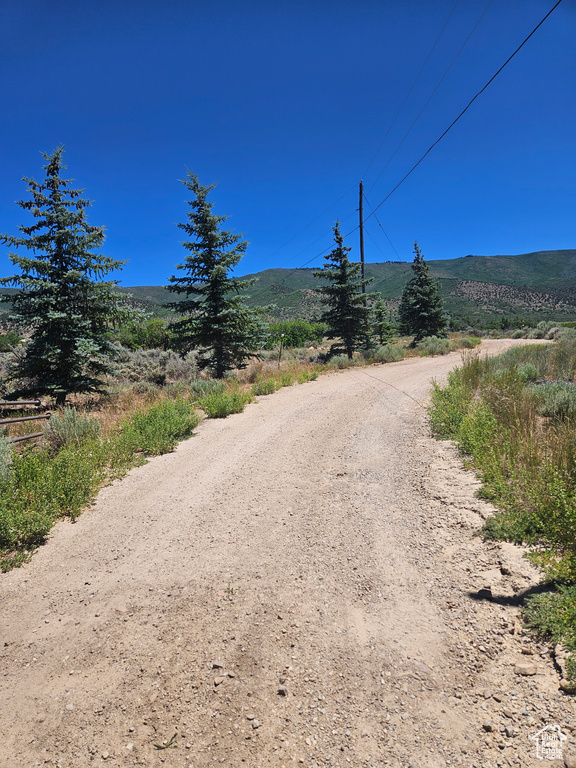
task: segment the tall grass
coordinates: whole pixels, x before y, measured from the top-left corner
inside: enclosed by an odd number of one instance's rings
[[[162,400],[149,408],[141,410],[131,415],[121,424],[117,439],[122,449],[134,453],[140,452],[146,455],[158,455],[172,450],[181,439],[190,436],[199,423],[200,417],[196,412],[192,402],[177,398],[172,400],[168,399]]]
[[[482,495],[494,502],[500,510],[484,525],[484,534],[487,538],[508,540],[529,546],[528,558],[541,569],[546,580],[557,585],[575,585],[570,594],[576,594],[576,387],[572,381],[576,367],[576,344],[569,339],[552,346],[544,345],[515,348],[492,360],[469,356],[460,367],[452,372],[445,387],[434,385],[430,413],[431,426],[439,437],[452,437],[464,453],[469,455],[483,482]],[[545,633],[549,631],[549,623],[560,626],[560,618],[543,610],[566,605],[566,599],[555,597],[542,599],[528,610],[531,626]],[[576,650],[576,620],[571,620],[563,631],[566,641]]]
[[[209,418],[224,418],[229,415],[242,412],[248,402],[252,401],[252,396],[251,392],[244,392],[237,389],[236,390],[217,392],[205,395],[200,402],[200,406]]]
[[[54,446],[45,448],[28,447],[20,454],[14,455],[9,472],[0,478],[0,569],[6,570],[22,563],[33,549],[42,542],[57,519],[66,516],[75,519],[104,482],[122,475],[132,467],[144,461],[143,456],[155,455],[171,450],[179,440],[190,435],[200,420],[191,401],[164,399],[147,409],[143,408],[127,417],[105,437],[98,437],[93,428],[82,435],[72,429],[73,438],[60,442],[60,449],[54,452]],[[62,423],[74,424],[75,420],[63,414]]]

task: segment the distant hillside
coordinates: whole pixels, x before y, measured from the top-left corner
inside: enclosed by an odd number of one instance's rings
[[[429,263],[437,277],[448,277],[474,281],[542,289],[551,288],[564,290],[576,288],[576,250],[558,250],[535,252],[526,254],[502,256],[470,256],[449,260],[437,260]]]
[[[484,323],[507,316],[520,316],[534,322],[545,319],[576,320],[576,250],[557,250],[515,255],[489,256],[471,255],[455,259],[429,261],[431,274],[438,280],[448,312],[455,317],[463,318],[471,323]],[[249,305],[258,306],[273,305],[272,316],[284,319],[295,317],[314,318],[322,309],[316,290],[319,284],[311,268],[297,269],[272,268],[248,276],[256,279],[256,283],[246,290]],[[409,262],[367,263],[366,274],[372,280],[368,290],[381,294],[392,310],[396,309],[404,287],[412,272]],[[155,315],[168,316],[172,313],[163,306],[176,297],[163,286],[120,286],[118,290],[131,295],[131,303]],[[5,320],[10,305],[0,306],[0,321]],[[3,294],[14,289],[3,289]]]
[[[576,319],[576,250],[538,252],[509,256],[468,256],[450,260],[429,261],[431,274],[437,279],[448,311],[454,316],[467,318],[474,322],[506,316],[520,315],[534,321],[545,319]],[[313,275],[313,269],[271,269],[248,276],[256,278],[257,282],[248,292],[251,304],[275,304],[275,314],[281,317],[312,317],[320,310],[320,303],[313,289],[319,284]],[[381,294],[391,308],[396,309],[405,284],[412,275],[410,262],[367,263],[366,276],[373,279],[368,290]]]

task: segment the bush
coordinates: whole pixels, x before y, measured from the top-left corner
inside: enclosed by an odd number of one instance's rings
[[[316,380],[318,377],[318,372],[314,370],[310,371],[304,370],[297,375],[297,379],[299,383],[304,383]]]
[[[446,354],[451,351],[451,345],[449,339],[434,336],[430,336],[417,344],[416,348],[421,356],[442,355]]]
[[[576,385],[566,382],[558,381],[560,382],[545,382],[533,386],[530,390],[537,405],[538,410],[541,415],[558,420],[568,420],[572,421],[576,420]]]
[[[225,381],[217,379],[199,379],[194,381],[190,384],[190,388],[192,395],[198,398],[202,398],[209,394],[220,393],[226,391],[227,385]]]
[[[166,321],[157,317],[144,317],[138,322],[131,322],[123,325],[123,327],[116,331],[116,339],[122,346],[132,350],[141,349],[167,349],[172,340],[172,333],[170,327]]]
[[[330,356],[329,360],[332,367],[339,369],[345,369],[350,367],[356,365],[355,359],[351,359],[346,355],[335,355],[331,357]]]
[[[389,344],[379,346],[374,350],[370,352],[370,361],[374,363],[387,363],[401,361],[405,356],[405,352],[404,350]]]
[[[136,394],[148,396],[149,399],[155,399],[158,395],[161,390],[161,387],[148,381],[142,381],[136,382],[131,386],[131,391]]]
[[[522,381],[527,382],[535,381],[539,375],[538,368],[531,363],[527,363],[522,365],[518,366],[517,371],[518,374],[522,380]]]
[[[261,379],[257,380],[252,389],[255,396],[269,395],[273,393],[279,389],[282,385],[277,382],[274,378],[268,378],[266,379]]]
[[[120,349],[117,365],[116,380],[129,383],[146,381],[162,387],[167,381],[190,380],[196,373],[195,357],[189,355],[185,360],[171,350],[165,351],[157,349],[138,349],[134,350]]]
[[[252,400],[252,393],[244,393],[237,390],[235,391],[228,391],[216,392],[206,395],[200,402],[200,406],[209,418],[224,418],[231,414],[242,412],[247,404]]]
[[[180,440],[191,435],[194,429],[198,426],[200,418],[196,411],[193,403],[180,399],[170,400],[166,399],[145,410],[139,411],[129,417],[121,424],[119,436],[120,445],[122,449],[135,453],[139,452],[145,455],[155,455],[165,453],[173,449]]]
[[[10,478],[0,484],[0,549],[6,551],[37,546],[46,536],[56,518],[65,515],[75,518],[80,514],[82,508],[94,494],[102,479],[103,473],[100,467],[103,446],[99,440],[89,440],[80,445],[72,445],[63,449],[55,456],[46,450],[26,449],[22,454],[14,456]]]
[[[524,610],[524,616],[528,625],[539,635],[548,639],[555,643],[563,641],[571,652],[576,651],[576,636],[574,632],[576,625],[576,586],[560,585],[557,591],[552,592],[548,591],[541,594],[531,596],[526,602]]]
[[[65,446],[76,445],[86,440],[92,440],[100,435],[101,427],[100,423],[95,419],[85,415],[78,415],[76,408],[66,406],[62,412],[57,412],[52,414],[48,424],[43,431],[46,439],[54,448],[59,449]]]
[[[481,343],[481,338],[474,336],[468,337],[462,337],[451,340],[451,348],[455,350],[458,349],[473,349]]]
[[[266,349],[271,349],[279,345],[282,335],[283,337],[282,342],[285,347],[299,347],[308,346],[315,343],[321,343],[323,338],[327,331],[327,326],[323,323],[316,322],[311,323],[301,319],[297,319],[270,324],[268,331],[268,340],[266,344]]]

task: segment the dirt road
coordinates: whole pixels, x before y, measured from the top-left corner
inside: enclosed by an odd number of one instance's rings
[[[461,468],[455,449],[430,438],[424,405],[432,378],[442,379],[459,358],[457,354],[339,372],[265,397],[227,420],[202,422],[194,437],[101,492],[96,503],[74,523],[62,522],[28,565],[0,577],[2,675],[0,679],[0,766],[7,768],[45,766],[121,768],[134,765],[257,767],[261,766],[402,767],[541,765],[530,737],[546,725],[559,724],[572,742],[573,704],[560,693],[550,654],[520,635],[515,597],[534,582],[534,575],[513,546],[485,544],[473,534],[490,508],[474,497],[477,481]],[[516,674],[515,663],[535,663],[537,675]],[[491,353],[514,342],[485,342]],[[477,594],[487,586],[493,590],[492,601]]]

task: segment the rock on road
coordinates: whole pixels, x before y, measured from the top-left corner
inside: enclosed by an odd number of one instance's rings
[[[529,737],[547,724],[559,724],[572,742],[573,706],[560,692],[549,650],[532,642],[519,630],[516,595],[535,583],[536,575],[513,546],[485,543],[473,534],[491,508],[474,496],[477,480],[463,469],[455,449],[430,437],[425,408],[432,378],[442,380],[460,358],[454,353],[445,357],[409,359],[398,363],[344,371],[279,391],[225,420],[206,421],[174,453],[156,458],[100,492],[97,501],[74,524],[64,520],[26,566],[1,576],[0,767],[8,768],[44,766],[118,768],[131,765],[191,767],[328,766],[335,767],[541,766]],[[484,342],[490,354],[512,345],[511,340]],[[536,674],[517,674],[518,662],[531,662]]]

